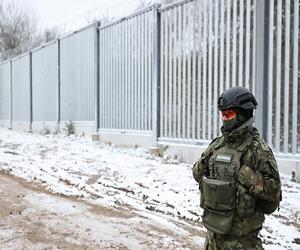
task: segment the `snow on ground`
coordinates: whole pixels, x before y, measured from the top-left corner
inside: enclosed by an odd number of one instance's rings
[[[72,136],[68,137],[62,134],[54,135],[48,135],[30,134],[0,128],[0,168],[26,180],[40,183],[46,187],[49,191],[70,196],[78,196],[83,198],[92,199],[102,205],[111,206],[123,206],[132,207],[142,212],[149,210],[154,212],[158,215],[162,214],[191,223],[195,221],[199,221],[202,211],[199,205],[199,194],[198,187],[192,176],[190,164],[179,163],[175,160],[152,156],[144,149],[123,148],[92,142],[87,138]],[[267,216],[264,228],[261,233],[266,249],[300,249],[300,205],[299,201],[300,184],[292,182],[286,176],[282,176],[283,194],[280,211],[276,211],[273,215]],[[166,223],[158,216],[152,216],[159,223]]]

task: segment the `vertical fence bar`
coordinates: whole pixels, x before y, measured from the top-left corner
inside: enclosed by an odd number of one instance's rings
[[[297,128],[298,106],[298,57],[299,53],[298,55],[299,29],[299,0],[294,0],[294,24],[293,51],[293,102],[292,107],[293,105],[292,118],[292,153],[295,154],[297,153],[297,141],[298,137]]]
[[[125,116],[126,110],[126,87],[125,64],[124,60],[125,62],[126,41],[125,30],[126,26],[126,22],[122,21],[124,22],[121,22],[121,28],[120,51],[121,57],[120,62],[121,78],[120,76],[121,86],[121,93],[120,93],[122,101],[121,104],[121,114],[122,120],[121,118],[121,123],[120,127],[123,129],[125,129],[125,124],[126,114]]]
[[[141,111],[142,107],[141,102],[141,84],[142,86],[141,77],[141,70],[142,72],[141,63],[141,55],[142,57],[141,50],[141,34],[142,30],[141,29],[141,25],[142,15],[138,15],[140,16],[137,16],[137,56],[137,70],[138,74],[137,79],[138,79],[137,86],[137,129],[140,130],[141,130]]]
[[[116,115],[116,111],[115,94],[115,53],[115,41],[114,36],[115,30],[115,26],[111,26],[113,27],[110,30],[110,38],[111,46],[110,54],[111,64],[110,81],[111,101],[111,107],[112,111],[110,115],[111,115],[111,128],[115,129],[116,127],[116,118],[115,120]]]
[[[106,29],[105,32],[105,42],[106,52],[105,65],[104,69],[106,70],[105,73],[105,83],[104,83],[106,95],[105,96],[106,102],[105,100],[106,106],[105,115],[104,120],[105,118],[105,127],[108,128],[110,127],[110,112],[111,114],[110,105],[110,88],[109,90],[110,84],[110,53],[109,34],[109,29]]]
[[[112,67],[112,34],[111,36],[112,30],[110,29],[108,29],[108,38],[107,42],[108,48],[108,63],[109,67],[108,80],[109,98],[108,106],[109,108],[107,113],[109,118],[108,128],[113,128],[113,123],[112,119],[113,115],[113,109],[112,111],[113,104],[112,85],[112,76],[113,72]]]
[[[172,88],[172,77],[173,65],[172,54],[173,50],[172,45],[172,15],[173,9],[169,11],[169,23],[168,27],[169,33],[168,32],[169,40],[169,46],[168,44],[169,50],[169,67],[168,90],[169,88],[168,95],[169,100],[168,119],[168,137],[171,137],[172,135],[172,107],[173,103]]]
[[[277,5],[277,25],[276,23],[277,30],[277,34],[276,39],[277,43],[276,54],[276,99],[275,126],[275,151],[278,153],[280,150],[280,130],[281,106],[281,60],[282,32],[282,27],[281,29],[282,23],[282,0],[278,0]]]
[[[147,31],[145,26],[145,22],[146,14],[143,14],[142,16],[141,35],[142,35],[141,40],[142,44],[141,49],[141,58],[142,62],[141,63],[141,85],[142,83],[141,92],[141,122],[142,124],[141,129],[144,130],[146,129],[146,122],[145,109],[146,91],[145,87],[146,83],[145,74],[146,69],[146,65],[145,62],[146,58],[145,35]]]
[[[150,49],[151,49],[148,44],[151,37],[150,32],[150,20],[149,16],[147,16],[145,22],[146,20],[145,27],[146,30],[145,35],[145,82],[146,86],[145,87],[146,94],[145,95],[145,109],[147,122],[146,120],[146,130],[150,130],[151,128],[151,107],[149,104],[150,99],[151,97],[149,89],[150,89],[150,79],[149,81],[150,74],[149,67]],[[162,84],[162,80],[159,80],[160,84]],[[163,121],[162,117],[158,118],[162,121]],[[158,135],[162,134],[160,130]],[[163,65],[160,65],[160,69],[162,66]],[[160,112],[160,116],[162,112]],[[159,57],[162,58],[162,56]]]
[[[267,126],[267,141],[268,143],[272,143],[272,118],[273,114],[272,109],[273,111],[273,104],[272,106],[273,100],[272,96],[273,94],[273,42],[274,34],[273,30],[274,20],[274,0],[270,0],[269,19],[269,26],[268,30],[269,34],[268,57],[269,55],[268,64],[268,86],[267,84],[268,90],[268,105],[267,121],[268,119]]]
[[[120,101],[118,97],[119,97],[119,83],[118,79],[119,73],[119,64],[118,62],[119,56],[118,37],[115,36],[115,34],[119,34],[119,25],[114,25],[113,28],[112,37],[114,46],[113,47],[113,83],[112,88],[114,99],[114,104],[113,102],[114,108],[114,118],[113,116],[114,124],[114,129],[118,128],[119,120],[120,116],[119,115],[119,105]]]
[[[192,58],[192,54],[191,49],[192,51],[191,44],[191,38],[192,34],[191,30],[192,28],[191,15],[191,11],[190,4],[187,4],[187,35],[188,35],[187,39],[188,43],[186,44],[187,48],[187,105],[187,138],[191,138],[191,114],[192,116],[191,109],[191,103],[192,103],[191,99],[192,95],[191,90],[192,85],[191,70],[191,66],[192,66],[191,62]]]
[[[138,22],[137,18],[135,18],[134,23],[135,28],[134,31],[134,115],[134,129],[137,130],[138,128],[138,117],[137,113],[138,99],[138,61],[137,59],[138,55]]]
[[[150,55],[151,55],[150,58],[149,70],[150,74],[149,81],[150,82],[149,87],[149,107],[152,107],[153,103],[153,98],[152,94],[153,90],[152,84],[154,80],[153,78],[154,76],[152,73],[154,69],[154,66],[157,66],[153,63],[157,63],[155,58],[157,55],[153,54],[157,52],[154,52],[151,48]],[[153,18],[152,17],[151,22],[149,28],[150,32],[150,36],[152,36],[153,28],[153,27],[155,28],[156,26],[157,18],[153,20]],[[148,47],[153,48],[155,40],[154,41],[154,37],[153,39],[149,39],[150,45],[150,46]],[[150,124],[151,128],[152,130],[152,124]],[[148,121],[152,121],[151,119]],[[153,25],[155,26],[150,26]]]
[[[193,33],[192,31],[193,36],[192,53],[192,104],[192,126],[191,124],[192,134],[191,132],[192,139],[196,139],[196,102],[197,104],[196,99],[196,38],[195,40],[196,32],[196,9],[197,11],[196,0],[193,5],[190,6],[193,7],[192,10],[191,16],[193,17],[192,20],[192,25]]]
[[[100,40],[98,26],[98,22],[96,26],[95,24],[96,39],[95,37],[96,55],[96,88],[95,101],[96,101],[95,105],[96,105],[95,109],[96,115],[95,113],[96,121],[96,130],[97,132],[100,127],[100,87]]]
[[[98,27],[99,31],[100,43],[100,49],[101,57],[99,54],[100,62],[100,66],[99,64],[100,70],[100,81],[99,85],[100,91],[100,118],[100,125],[99,129],[105,128],[104,124],[105,106],[105,67],[104,69],[105,61],[105,56],[106,58],[105,52],[103,49],[105,45],[104,44],[105,39],[104,32],[105,31],[100,31],[100,27]]]
[[[165,31],[165,26],[164,26],[166,21],[165,19],[165,15],[161,15],[160,21],[161,23],[160,28],[161,26],[160,45],[161,43],[160,58],[160,64],[161,76],[160,74],[161,80],[160,78],[161,99],[160,101],[162,112],[160,112],[160,119],[161,123],[160,130],[160,135],[164,135],[164,126],[165,120],[164,122],[165,106],[165,101],[164,96],[165,86],[164,77],[165,67],[164,62],[165,64],[165,58],[164,56],[165,52],[165,48],[164,37],[166,36]],[[145,40],[148,41],[148,39]],[[148,44],[147,47],[148,49]]]
[[[177,44],[177,28],[176,21],[177,23],[177,18],[176,14],[177,8],[174,8],[173,11],[173,17],[172,21],[174,29],[173,40],[173,52],[172,50],[173,58],[173,79],[172,83],[173,87],[173,111],[172,130],[172,138],[176,138],[176,128],[177,122],[176,124],[177,114],[177,70],[177,54],[176,56],[177,50],[176,52]]]
[[[123,89],[121,95],[123,95],[123,101],[124,103],[122,104],[123,110],[123,123],[122,127],[123,129],[127,129],[128,109],[127,108],[128,101],[127,90],[128,86],[127,85],[127,65],[126,60],[128,51],[127,36],[127,32],[128,21],[124,21],[123,23],[123,27],[122,31],[123,35],[123,40],[122,44],[123,44],[121,51],[122,49],[122,62],[121,60],[122,68],[122,83]]]
[[[12,80],[13,82],[12,75],[12,60],[10,60],[10,67],[9,65],[10,69],[10,116],[9,129],[12,129],[13,115],[13,91]]]
[[[30,116],[29,127],[29,131],[32,131],[33,114],[33,104],[32,97],[33,99],[32,82],[32,70],[33,72],[32,65],[32,52],[29,52],[29,65],[30,63],[29,68],[29,97],[30,101],[29,99],[30,107]]]
[[[285,3],[285,44],[284,42],[285,47],[284,76],[284,87],[285,85],[284,92],[284,138],[283,147],[284,153],[288,153],[289,133],[289,88],[290,60],[290,0],[286,0]]]
[[[220,16],[221,20],[220,21],[220,69],[219,73],[220,77],[219,84],[220,89],[219,94],[223,93],[224,89],[224,45],[225,39],[224,41],[225,25],[224,21],[225,9],[225,1],[221,1],[220,12],[221,10]]]
[[[182,63],[183,65],[182,56],[183,56],[182,49],[183,36],[182,19],[182,6],[180,6],[178,12],[179,10],[178,21],[178,38],[179,42],[178,47],[179,52],[178,57],[178,116],[177,123],[178,121],[177,128],[177,138],[180,138],[182,135],[181,131],[182,127],[181,125],[182,123],[182,85],[183,87],[182,80],[182,73],[181,75],[182,69]]]
[[[256,93],[256,63],[258,62],[256,58],[256,54],[257,50],[256,46],[257,34],[257,0],[253,0],[254,5],[253,16],[253,39],[252,44],[253,48],[252,55],[252,92],[255,93]]]
[[[164,70],[164,131],[163,135],[166,136],[167,136],[168,126],[168,101],[169,103],[168,94],[168,75],[169,65],[168,52],[169,48],[168,39],[169,32],[168,31],[168,23],[169,17],[168,19],[168,14],[164,13],[165,20],[164,27],[164,42],[165,46],[164,55],[164,61],[165,65]]]
[[[209,12],[208,10],[209,18],[209,22],[208,26],[209,30],[208,41],[209,45],[208,62],[208,105],[208,124],[207,122],[208,128],[208,139],[211,140],[212,132],[212,65],[213,56],[212,53],[212,47],[213,39],[212,41],[213,32],[212,34],[213,18],[213,8],[212,1],[209,1]]]
[[[131,54],[130,53],[130,48],[129,29],[129,22],[127,19],[125,26],[125,48],[124,46],[125,54],[124,62],[125,78],[125,89],[124,94],[125,92],[125,106],[126,114],[124,115],[125,119],[125,129],[129,129],[130,128],[129,124],[130,108],[130,104],[129,106],[130,100],[129,96],[130,90],[130,81],[129,77],[130,73],[129,62]]]
[[[105,128],[104,122],[105,108],[105,70],[104,65],[106,64],[105,59],[106,57],[104,49],[103,49],[105,45],[104,44],[105,39],[104,32],[99,30],[100,27],[98,27],[99,32],[100,48],[99,57],[100,77],[99,87],[100,91],[100,117],[99,115],[100,123],[98,130],[99,129]],[[101,53],[101,57],[100,55]]]
[[[153,124],[152,128],[155,134],[156,141],[158,137],[160,137],[160,104],[160,66],[159,68],[160,62],[160,57],[157,55],[160,55],[160,37],[161,33],[160,29],[161,27],[160,23],[160,18],[161,16],[157,9],[153,12],[153,21],[154,23],[153,28],[154,30],[153,35],[154,33],[153,40],[153,63],[152,61],[153,67],[153,89],[152,93],[153,97]]]
[[[226,19],[226,88],[227,90],[230,86],[230,64],[231,66],[230,59],[230,51],[231,43],[230,39],[231,39],[230,27],[231,15],[230,16],[231,10],[231,0],[227,0]]]
[[[246,58],[245,63],[245,87],[249,89],[250,77],[250,39],[250,16],[251,4],[251,0],[247,0],[246,5],[246,50],[245,54]]]
[[[232,37],[233,35],[232,42],[232,82],[232,86],[236,86],[237,85],[236,80],[237,59],[236,55],[237,49],[237,0],[236,0],[234,1],[233,2],[233,19],[232,23],[233,27],[233,32]]]
[[[117,123],[117,127],[115,128],[122,128],[122,117],[123,119],[122,111],[123,101],[122,82],[123,84],[122,76],[121,61],[122,59],[121,42],[123,42],[122,37],[122,30],[123,22],[120,22],[122,23],[116,25],[117,27],[117,34],[119,34],[119,36],[114,35],[115,38],[116,36],[116,60],[115,58],[117,67],[116,72],[117,72],[116,87],[116,98],[118,103],[117,110],[117,118],[116,116]]]
[[[134,109],[135,97],[134,93],[135,89],[135,85],[134,78],[135,80],[134,73],[134,65],[135,67],[134,60],[135,60],[134,43],[135,33],[134,35],[135,29],[135,24],[134,19],[131,19],[130,22],[130,32],[129,30],[130,38],[130,79],[129,77],[130,85],[130,98],[129,96],[130,102],[130,128],[133,129],[134,127],[134,114]]]
[[[202,133],[202,137],[203,139],[207,139],[207,123],[206,116],[207,110],[207,40],[208,42],[207,33],[207,21],[208,17],[207,6],[207,0],[204,0],[204,9],[203,13],[204,17],[204,21],[203,42],[204,40],[203,47],[203,52],[204,56],[203,61],[203,68],[204,66],[203,73],[203,91],[202,93],[203,97],[202,114],[203,112],[202,129],[203,127]]]
[[[213,101],[213,135],[214,139],[217,135],[218,111],[217,105],[218,95],[218,79],[219,73],[218,64],[219,60],[218,55],[218,49],[219,43],[218,45],[219,29],[219,8],[218,1],[214,1],[215,8],[214,15],[214,22],[215,20],[214,27],[214,74],[213,78],[214,82]]]
[[[197,105],[197,129],[197,139],[200,140],[201,138],[201,129],[203,129],[201,125],[201,117],[203,120],[203,115],[201,115],[201,102],[203,106],[203,101],[201,89],[203,82],[201,82],[202,76],[203,71],[201,71],[202,53],[202,49],[203,43],[202,45],[203,40],[202,25],[202,20],[203,6],[200,1],[196,2],[200,5],[196,8],[199,10],[198,13],[198,55],[197,59],[198,63],[197,86],[198,86]]]
[[[244,70],[244,63],[243,59],[244,49],[244,0],[240,0],[240,6],[239,17],[240,15],[239,22],[239,86],[244,86],[243,78]]]
[[[186,78],[186,71],[187,73],[186,66],[186,62],[187,58],[186,51],[186,44],[185,40],[186,36],[186,32],[183,32],[183,45],[182,43],[183,49],[183,89],[183,106],[182,119],[183,121],[182,126],[183,128],[182,133],[182,137],[185,138],[186,138],[186,130],[187,132],[186,126],[187,122],[186,109],[186,83],[187,85]],[[183,7],[183,30],[186,31],[187,26],[186,28],[187,8],[185,4]]]
[[[58,48],[57,53],[58,53],[57,62],[57,70],[58,88],[58,97],[57,102],[58,100],[57,113],[57,125],[59,125],[61,120],[61,61],[60,63],[61,57],[61,50],[60,52],[61,47],[60,43],[60,39],[57,39]]]

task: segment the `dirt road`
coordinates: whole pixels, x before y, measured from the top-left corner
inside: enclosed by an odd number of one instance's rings
[[[200,249],[203,244],[203,233],[200,225],[195,225],[165,216],[143,211],[139,211],[126,207],[109,208],[101,206],[92,201],[84,201],[73,198],[66,197],[62,197],[48,193],[41,187],[28,183],[16,178],[0,172],[0,202],[1,206],[0,213],[0,249],[159,249]]]

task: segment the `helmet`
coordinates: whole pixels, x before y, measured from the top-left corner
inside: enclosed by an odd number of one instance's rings
[[[257,106],[257,102],[255,98],[251,92],[246,88],[242,87],[232,87],[222,93],[218,100],[218,106],[219,110],[233,109],[237,109],[250,110],[256,109]]]

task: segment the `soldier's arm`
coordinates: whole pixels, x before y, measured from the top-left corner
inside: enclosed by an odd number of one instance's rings
[[[206,170],[205,156],[205,152],[203,153],[202,153],[201,157],[193,166],[192,170],[194,179],[200,184],[201,184],[202,180]]]
[[[261,146],[262,145],[258,144],[253,147],[248,149],[245,155],[246,160],[245,160],[244,164],[240,170],[239,180],[249,191],[249,193],[253,194],[257,198],[268,201],[277,201],[280,194],[281,184],[276,161],[271,150],[265,145]]]
[[[208,147],[202,154],[200,158],[193,166],[192,170],[194,179],[200,184],[201,184],[202,180],[204,175],[208,174],[208,168],[207,170],[208,162],[213,150],[220,140],[220,137],[217,137],[212,141]]]

